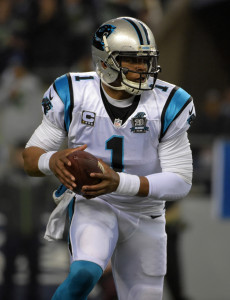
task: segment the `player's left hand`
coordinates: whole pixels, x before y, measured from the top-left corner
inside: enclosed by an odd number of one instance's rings
[[[91,173],[90,176],[93,177],[98,178],[102,180],[99,184],[93,185],[90,186],[86,185],[82,187],[82,194],[85,198],[89,199],[94,198],[101,195],[110,193],[114,192],[117,188],[119,184],[119,179],[120,181],[119,175],[105,163],[100,159],[99,160],[102,165],[103,165],[104,169],[104,173]]]

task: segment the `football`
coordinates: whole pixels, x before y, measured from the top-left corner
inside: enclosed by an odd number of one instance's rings
[[[90,173],[103,173],[104,169],[102,165],[95,156],[86,151],[76,150],[68,155],[67,157],[71,162],[71,166],[66,166],[67,170],[75,177],[75,181],[77,185],[77,186],[73,191],[78,194],[82,194],[81,193],[82,186],[87,185],[93,185],[98,184],[101,180],[97,178],[94,178],[90,177]]]

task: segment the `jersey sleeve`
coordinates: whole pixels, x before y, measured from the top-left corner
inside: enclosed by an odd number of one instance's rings
[[[171,92],[166,102],[162,112],[161,119],[161,129],[159,141],[166,141],[176,137],[180,135],[188,130],[196,115],[195,111],[195,107],[191,95],[181,88],[175,87]]]
[[[71,79],[70,74],[65,74],[64,76],[58,77],[45,93],[42,102],[42,107],[44,115],[49,121],[59,128],[68,132],[69,128],[72,118],[73,100],[72,83]]]

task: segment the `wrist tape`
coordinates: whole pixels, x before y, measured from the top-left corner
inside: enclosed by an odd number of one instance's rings
[[[119,178],[120,176],[120,181],[116,191],[116,193],[123,195],[135,196],[138,192],[140,187],[140,180],[139,176],[135,175],[127,174],[120,172],[118,172]]]
[[[48,175],[52,175],[53,173],[50,168],[49,166],[49,162],[52,155],[58,151],[50,151],[41,155],[38,161],[38,168],[43,174]]]

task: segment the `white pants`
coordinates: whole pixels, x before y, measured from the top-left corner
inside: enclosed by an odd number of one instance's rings
[[[153,219],[148,216],[141,215],[137,213],[120,211],[101,199],[96,198],[91,200],[78,200],[75,204],[70,230],[70,239],[72,254],[71,261],[80,260],[84,260],[91,261],[99,265],[104,270],[111,258],[113,274],[119,300],[162,300],[164,276],[166,272],[166,246],[165,217],[163,216]]]

